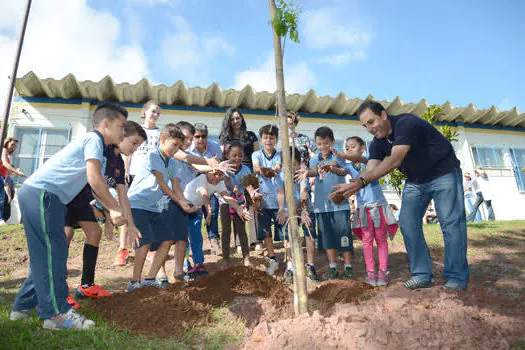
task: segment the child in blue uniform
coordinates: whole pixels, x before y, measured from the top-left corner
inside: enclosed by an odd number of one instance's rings
[[[279,266],[275,256],[273,242],[271,227],[274,226],[274,236],[276,240],[283,240],[282,226],[285,222],[286,214],[284,207],[284,184],[279,175],[281,168],[281,152],[277,151],[276,147],[279,130],[277,126],[268,124],[260,128],[260,137],[262,146],[262,150],[257,151],[252,154],[252,161],[254,170],[259,180],[259,193],[263,196],[263,201],[261,213],[258,219],[257,239],[263,242],[268,254],[267,258],[269,265],[266,271],[269,275],[273,275]],[[273,170],[274,176],[266,177],[262,175],[262,168],[268,168]]]
[[[349,203],[345,198],[338,204],[328,198],[334,185],[345,184],[345,177],[347,173],[344,160],[335,156],[331,149],[335,141],[333,131],[327,127],[319,127],[315,133],[315,140],[318,150],[316,154],[310,161],[310,170],[302,169],[297,172],[302,180],[308,177],[315,177],[315,187],[314,210],[316,214],[318,226],[318,238],[320,247],[326,251],[329,263],[328,280],[338,279],[339,274],[337,268],[337,251],[341,252],[344,260],[344,279],[354,278],[351,260],[351,253],[353,249],[353,243],[351,235],[350,216],[350,208]]]
[[[185,246],[187,241],[188,233],[187,220],[182,212],[194,212],[197,208],[192,208],[183,197],[176,174],[179,169],[172,158],[179,149],[184,140],[184,135],[179,127],[171,123],[164,126],[160,135],[159,148],[149,153],[143,167],[137,172],[128,193],[134,221],[142,236],[139,247],[136,249],[133,273],[133,278],[126,290],[129,291],[146,286],[160,287],[155,278],[159,270],[164,263],[171,245],[176,242]],[[142,283],[140,279],[147,253],[153,242],[159,244],[148,274]],[[167,183],[171,183],[171,187]]]
[[[95,111],[93,117],[94,131],[89,133],[81,140],[74,141],[60,151],[50,159],[29,178],[25,182],[18,194],[20,209],[28,244],[30,260],[29,274],[16,297],[10,318],[14,320],[26,317],[38,306],[40,316],[44,321],[44,328],[55,329],[87,329],[94,325],[93,321],[87,319],[73,310],[67,302],[68,290],[66,279],[68,248],[64,230],[67,205],[82,189],[88,183],[98,195],[102,203],[108,210],[110,218],[116,226],[127,223],[126,214],[109,192],[107,182],[102,178],[105,167],[104,149],[107,145],[120,143],[124,136],[124,128],[127,116],[127,110],[112,104],[101,104]]]

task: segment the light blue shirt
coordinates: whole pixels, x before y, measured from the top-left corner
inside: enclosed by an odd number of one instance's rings
[[[161,189],[157,181],[153,172],[155,170],[163,174],[163,178],[166,184],[170,184],[172,178],[176,177],[177,171],[174,159],[170,158],[165,158],[158,149],[147,154],[143,165],[136,174],[131,186],[128,191],[128,195],[131,208],[136,209],[140,209],[160,213],[166,209],[170,199]]]
[[[194,168],[189,164],[186,162],[175,159],[172,159],[174,162],[176,170],[175,176],[176,176],[180,184],[181,189],[183,192],[187,184],[193,180],[196,176],[196,172]]]
[[[378,204],[382,205],[387,204],[386,198],[385,198],[379,182],[378,180],[377,180],[370,183],[359,191],[356,194],[357,205],[361,206],[365,205]],[[363,166],[361,163],[358,168],[351,162],[346,164],[346,169],[353,179],[356,179],[363,170]]]
[[[64,205],[68,204],[87,184],[86,161],[91,160],[98,160],[101,164],[101,176],[104,176],[106,165],[106,160],[104,156],[104,150],[105,148],[102,136],[97,132],[93,131],[88,133],[84,139],[72,142],[57,153],[48,160],[34,173],[23,184],[28,185],[55,194]]]
[[[202,158],[211,158],[215,156],[217,156],[218,161],[222,160],[223,156],[223,154],[222,149],[221,149],[219,144],[215,142],[208,139],[207,142],[207,146],[205,152],[201,154],[196,148],[194,143],[189,147],[188,152],[189,153]]]
[[[345,200],[340,204],[338,205],[328,198],[328,197],[333,190],[333,186],[345,183],[345,176],[340,176],[331,172],[322,174],[323,181],[321,181],[319,176],[316,177],[315,184],[314,213],[334,212],[337,211],[350,210],[349,202]],[[326,159],[322,159],[321,153],[319,151],[310,161],[310,167],[318,167],[334,161],[342,168],[346,168],[345,161],[336,157],[331,153]]]
[[[241,164],[241,168],[237,172],[232,174],[231,172],[229,175],[230,183],[232,187],[232,188],[237,186],[238,188],[238,193],[242,193],[245,191],[245,187],[242,182],[242,179],[246,176],[252,173],[252,171],[246,166]]]
[[[299,183],[294,182],[293,189],[294,187],[294,197],[296,206],[299,204],[300,200],[300,191],[302,186],[306,186],[307,187],[308,199],[308,210],[309,212],[313,212],[313,208],[312,203],[310,197],[310,187],[307,179],[306,179],[304,180],[303,180]],[[282,181],[284,185],[284,171],[281,171],[279,175],[281,177],[281,181]],[[287,211],[287,203],[285,199],[285,208]]]
[[[284,184],[279,174],[271,179],[268,179],[259,174],[257,174],[259,181],[259,192],[263,197],[263,202],[261,207],[264,209],[278,209],[279,207],[277,196],[278,189],[284,189]],[[275,151],[273,155],[269,158],[262,149],[252,154],[252,160],[253,164],[258,164],[262,168],[272,168],[282,163],[281,158],[281,154],[279,151]]]

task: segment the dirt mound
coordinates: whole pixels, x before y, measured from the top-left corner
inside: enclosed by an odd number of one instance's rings
[[[309,301],[312,305],[312,309],[318,309],[321,313],[325,313],[329,311],[337,304],[349,303],[354,304],[360,303],[371,298],[377,294],[380,290],[358,280],[333,280],[322,285],[314,291],[309,294]]]
[[[442,348],[476,348],[507,349],[510,342],[523,334],[525,323],[522,319],[501,315],[480,307],[465,305],[458,294],[446,292],[438,287],[417,292],[407,290],[399,284],[382,291],[375,297],[359,305],[349,304],[336,304],[332,314],[325,318],[318,310],[311,316],[303,315],[291,320],[283,320],[273,323],[261,322],[246,339],[244,349],[279,349],[288,348],[335,349],[346,348],[350,349],[423,348],[435,349]]]
[[[133,333],[146,334],[151,334],[163,337],[167,337],[206,321],[209,310],[213,307],[224,306],[236,298],[241,296],[260,298],[264,300],[268,312],[267,319],[271,321],[276,320],[280,317],[291,317],[293,313],[293,294],[288,287],[261,271],[241,266],[238,266],[219,271],[205,278],[201,278],[189,283],[170,285],[167,289],[143,288],[127,293],[118,293],[111,297],[97,300],[93,305],[94,310],[109,322],[115,322],[120,329],[126,329]]]

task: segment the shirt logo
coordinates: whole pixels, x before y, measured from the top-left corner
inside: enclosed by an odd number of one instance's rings
[[[115,176],[118,177],[120,176],[121,170],[120,169],[116,169],[115,172]]]
[[[167,175],[170,179],[171,178],[171,174],[172,174],[170,169],[169,171],[168,169]]]

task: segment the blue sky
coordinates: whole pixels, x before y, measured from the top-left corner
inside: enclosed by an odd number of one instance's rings
[[[521,111],[525,109],[525,1],[417,1],[303,0],[299,28],[301,44],[287,43],[285,55],[285,71],[287,90],[304,93],[313,88],[319,95],[335,96],[342,91],[349,97],[363,98],[370,94],[379,99],[391,100],[397,96],[406,102],[417,102],[424,98],[430,103],[440,104],[449,101],[456,106],[465,106],[471,102],[479,108],[487,108],[493,105],[504,110],[517,106]],[[136,82],[143,76],[158,84],[170,85],[181,79],[189,86],[208,86],[216,81],[222,88],[241,88],[248,83],[258,90],[272,90],[275,86],[268,4],[266,0],[176,0],[172,1],[160,0],[48,0],[46,5],[35,5],[30,29],[19,76],[32,69],[41,77],[60,78],[71,71],[80,79],[98,80],[109,73],[118,81]],[[9,21],[0,18],[0,47],[12,48],[18,26],[16,15],[21,16],[22,6],[8,5],[13,7]],[[49,25],[57,21],[52,6],[61,6],[64,20],[58,25]]]

